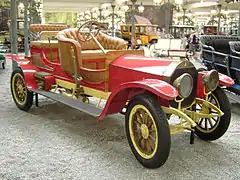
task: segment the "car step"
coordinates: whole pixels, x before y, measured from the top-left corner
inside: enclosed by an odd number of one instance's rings
[[[53,100],[57,101],[74,108],[91,115],[96,117],[101,115],[100,114],[102,113],[102,109],[98,108],[94,106],[77,100],[72,99],[63,95],[54,93],[53,92],[49,92],[41,90],[35,90],[32,92],[34,92],[41,95],[49,98]]]
[[[45,72],[35,72],[34,75],[34,77],[44,80],[45,80],[45,77],[48,76],[52,76],[52,74]]]
[[[38,85],[38,89],[45,90],[45,91],[49,91],[52,85],[55,85],[56,81],[55,83],[55,78],[52,74],[45,72],[36,72],[35,71],[34,76]]]

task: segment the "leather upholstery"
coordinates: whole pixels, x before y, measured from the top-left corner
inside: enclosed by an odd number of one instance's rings
[[[91,41],[82,42],[83,38],[81,34],[76,32],[78,31],[78,28],[70,28],[64,30],[59,33],[58,38],[62,39],[61,38],[60,36],[64,36],[65,38],[72,39],[80,43],[82,50],[96,50],[100,49],[99,47],[93,39],[89,40]],[[116,37],[112,37],[105,34],[101,32],[98,33],[97,39],[104,48],[105,49],[110,49],[119,50],[126,49],[127,47],[127,42],[121,39]]]
[[[77,61],[76,65],[80,68],[80,67],[84,67],[83,64],[83,59],[97,59],[106,58],[106,55],[101,51],[99,47],[93,39],[83,42],[83,38],[81,34],[79,33],[78,32],[78,28],[71,28],[60,31],[56,37],[59,41],[59,50],[60,60],[62,68],[68,75],[72,76],[76,73],[74,69],[75,67],[73,62],[73,58],[76,57]],[[127,48],[127,42],[119,38],[113,37],[111,37],[101,32],[100,31],[96,38],[103,47],[108,50],[122,50]],[[82,75],[84,78],[84,71],[80,72],[78,68],[77,73]],[[74,49],[74,52],[70,51],[71,47],[75,48]],[[106,68],[106,63],[105,66]],[[86,73],[87,75],[87,70]]]
[[[58,39],[56,37],[59,31],[42,31],[39,36],[39,39],[42,40],[48,40],[49,37],[52,41],[53,40]]]
[[[59,53],[60,61],[62,68],[66,73],[67,75],[72,76],[77,75],[75,74],[80,74],[80,72],[79,68],[75,69],[75,67],[82,67],[81,47],[77,41],[73,40],[64,41],[64,39],[61,39],[59,42]]]
[[[92,59],[101,59],[106,57],[106,55],[101,51],[103,50],[85,50],[81,52],[82,58],[83,60],[87,59],[85,60],[89,59],[87,60]],[[107,50],[106,50],[107,52],[109,51]]]
[[[49,41],[45,40],[41,40],[43,41],[34,41],[30,42],[30,46],[33,47],[37,47],[42,49],[43,48],[51,48],[49,47],[54,48],[58,48],[58,41],[50,41],[50,44]]]
[[[30,31],[33,32],[49,31],[60,31],[67,28],[67,25],[63,25],[47,24],[31,24],[30,27]]]

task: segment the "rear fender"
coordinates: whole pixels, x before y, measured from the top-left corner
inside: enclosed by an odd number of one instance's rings
[[[39,71],[39,69],[34,66],[30,60],[26,59],[22,60],[13,60],[13,63],[16,64],[17,68],[20,68],[22,71],[24,75],[24,80],[25,78],[26,85],[29,91],[35,90],[39,88],[38,87],[34,76],[34,73]]]
[[[164,81],[155,79],[145,79],[141,81],[136,81],[122,84],[119,88],[116,88],[116,91],[112,92],[109,98],[108,99],[103,111],[101,115],[98,117],[101,121],[106,115],[115,113],[119,113],[125,106],[127,101],[130,100],[136,95],[140,93],[150,93],[156,96],[157,98],[158,96],[161,102],[161,100],[165,101],[169,101],[175,99],[178,95],[178,91],[171,85]]]

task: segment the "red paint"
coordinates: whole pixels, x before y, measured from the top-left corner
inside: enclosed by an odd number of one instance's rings
[[[17,64],[18,63],[22,70],[24,74],[25,81],[28,89],[30,90],[34,90],[39,88],[38,87],[37,84],[35,80],[34,73],[39,71],[39,69],[34,66],[29,60],[25,59],[23,60],[16,60]]]
[[[114,91],[112,93],[108,99],[108,100],[102,113],[98,118],[101,120],[102,119],[108,114],[116,113],[121,111],[124,107],[127,101],[131,95],[131,91],[137,90],[139,92],[137,93],[144,92],[149,92],[163,99],[168,100],[172,100],[179,95],[177,91],[174,87],[167,83],[167,82],[155,79],[144,79],[146,80],[130,82],[122,84]],[[134,94],[136,95],[136,91]],[[138,90],[140,89],[141,91]]]
[[[219,84],[223,86],[231,87],[234,83],[234,80],[228,76],[221,73],[217,73],[219,74]],[[198,73],[204,75],[208,73],[208,71],[203,71]]]
[[[146,67],[163,66],[167,66],[171,64],[174,60],[165,58],[155,58],[147,57],[136,55],[123,55],[125,56],[121,56],[112,63],[113,66],[123,67],[125,68],[129,68],[133,69]]]
[[[51,86],[56,84],[56,82],[54,76],[45,76],[45,90],[48,91],[51,89]]]
[[[145,93],[149,93],[157,98],[161,105],[168,106],[170,101],[175,99],[178,95],[177,91],[173,86],[166,82],[165,72],[166,72],[172,62],[177,60],[158,58],[153,58],[135,55],[123,55],[113,61],[107,68],[109,68],[109,80],[108,80],[110,96],[102,113],[98,118],[103,119],[108,114],[118,113],[125,107],[126,101],[131,99],[138,94]],[[55,83],[55,78],[70,82],[75,83],[74,78],[69,76],[62,70],[59,58],[56,62],[49,61],[46,57],[46,53],[49,53],[50,49],[41,49],[37,47],[31,47],[31,56],[39,54],[40,62],[42,62],[41,67],[36,67],[33,63],[33,57],[21,57],[14,55],[11,56],[19,65],[23,70],[27,85],[30,91],[38,88],[36,82],[34,75],[34,72],[41,71],[49,73],[53,76],[47,76],[46,79],[45,90],[49,91],[50,87]],[[84,86],[102,91],[105,91],[106,86],[106,82],[99,82],[96,84],[82,80],[79,84]],[[104,59],[84,59],[82,64],[88,63],[92,63],[96,65],[96,70],[90,70],[93,72],[97,73],[106,71],[100,68],[100,64],[106,60]],[[199,72],[198,81],[197,97],[204,97],[203,89],[202,76],[208,72]],[[221,85],[230,86],[234,83],[232,79],[224,75],[220,74],[220,78],[219,82]],[[79,68],[79,71],[89,71],[87,68]],[[54,52],[57,52],[57,49],[53,49]]]
[[[198,75],[198,83],[197,87],[198,85],[197,92],[197,97],[201,98],[205,98],[204,91],[204,85],[202,81],[202,77],[209,72],[207,71],[201,71],[203,72],[199,72]],[[223,74],[219,73],[219,85],[224,86],[231,87],[234,83],[233,79]],[[207,88],[206,91],[208,91]]]
[[[221,73],[219,73],[219,84],[223,86],[232,87],[230,86],[234,85],[234,80],[228,76]]]
[[[197,89],[196,96],[199,98],[205,98],[204,89],[204,85],[202,81],[202,78],[205,73],[199,72],[198,75]]]

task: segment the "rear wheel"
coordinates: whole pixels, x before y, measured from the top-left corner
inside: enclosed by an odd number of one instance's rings
[[[209,96],[209,102],[210,102],[219,108],[223,111],[224,115],[220,117],[210,118],[212,119],[206,118],[201,118],[197,125],[195,133],[196,133],[198,137],[204,140],[210,141],[215,140],[221,137],[227,130],[229,126],[231,118],[231,114],[230,103],[227,96],[224,91],[224,90],[219,87]],[[209,113],[217,113],[213,109],[199,105],[197,105],[196,110],[200,112]]]
[[[125,123],[126,132],[128,140],[130,146],[132,151],[136,158],[144,167],[154,169],[152,168],[157,168],[161,166],[165,163],[168,158],[171,144],[171,140],[169,126],[165,113],[162,110],[159,104],[154,98],[149,95],[145,94],[141,94],[136,96],[133,100],[131,100],[127,108]]]
[[[12,72],[11,79],[11,88],[12,96],[14,100],[15,103],[19,109],[26,111],[31,108],[31,107],[33,103],[33,92],[29,92],[26,85],[23,73],[19,68]]]

